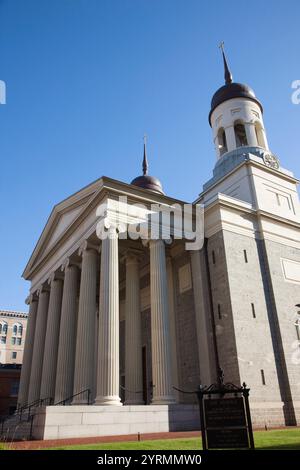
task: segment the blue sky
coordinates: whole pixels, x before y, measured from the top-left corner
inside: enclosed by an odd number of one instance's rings
[[[0,251],[0,308],[23,310],[30,283],[21,279],[22,272],[54,204],[101,176],[105,175],[128,182],[141,172],[142,139],[144,132],[148,134],[148,150],[150,173],[160,178],[168,195],[189,201],[194,200],[206,180],[210,178],[215,159],[208,116],[211,96],[223,82],[222,64],[218,45],[221,40],[225,41],[228,58],[235,80],[250,84],[265,107],[264,118],[270,146],[284,166],[299,175],[299,129],[300,107],[291,103],[291,82],[300,78],[299,57],[300,30],[299,26],[300,4],[298,0],[282,1],[232,0],[208,2],[195,0],[0,0],[0,79],[7,83],[7,105],[0,105],[0,206],[1,210]]]

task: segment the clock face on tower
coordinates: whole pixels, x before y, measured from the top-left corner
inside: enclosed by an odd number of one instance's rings
[[[279,165],[280,166],[278,158],[276,156],[269,153],[265,153],[263,157],[263,158],[265,165],[271,168],[275,169],[279,169]]]

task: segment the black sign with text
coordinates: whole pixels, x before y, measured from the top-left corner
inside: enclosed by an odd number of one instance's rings
[[[205,399],[204,402],[205,422],[207,428],[214,427],[225,427],[246,426],[246,419],[245,412],[244,401],[243,397],[236,397],[234,398],[219,398]]]

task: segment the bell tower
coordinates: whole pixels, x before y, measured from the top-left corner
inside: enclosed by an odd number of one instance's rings
[[[228,65],[224,50],[224,43],[222,42],[220,46],[222,53],[224,65],[224,71],[225,85],[218,89],[213,96],[211,103],[211,109],[209,115],[209,122],[213,132],[213,136],[217,158],[220,159],[228,152],[232,151],[240,147],[260,147],[265,150],[269,150],[266,134],[263,121],[263,108],[260,102],[256,97],[254,92],[248,85],[234,82],[231,72]]]

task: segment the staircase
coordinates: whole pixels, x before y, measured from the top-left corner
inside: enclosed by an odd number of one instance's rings
[[[22,440],[31,440],[32,437],[31,434],[33,415],[31,415],[29,419],[26,417],[20,420],[20,416],[17,414],[10,417],[6,419],[3,424],[0,428],[0,439],[5,442],[9,441]]]

